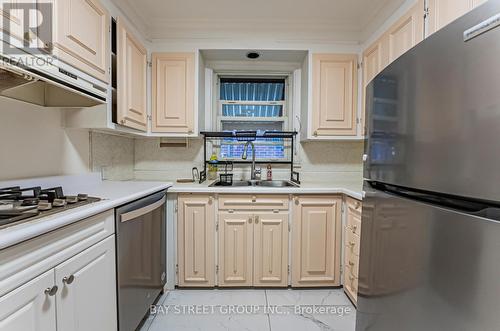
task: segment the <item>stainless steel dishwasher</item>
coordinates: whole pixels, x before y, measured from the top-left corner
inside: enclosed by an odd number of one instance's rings
[[[165,234],[166,209],[165,205],[166,197],[166,191],[161,191],[115,209],[116,234],[117,270],[118,317],[120,331],[136,330],[148,313],[150,305],[154,303],[163,291],[163,287],[166,281]]]

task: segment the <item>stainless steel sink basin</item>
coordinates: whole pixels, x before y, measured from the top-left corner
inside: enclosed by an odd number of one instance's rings
[[[222,185],[220,181],[216,181],[213,183],[208,186],[210,187],[250,187],[254,186],[269,187],[298,187],[300,186],[290,181],[280,180],[266,181],[268,180],[251,180],[249,181],[233,181],[232,185],[228,186],[226,185]]]
[[[298,185],[290,181],[280,180],[273,180],[271,181],[260,181],[256,182],[256,186],[269,187],[298,187]]]

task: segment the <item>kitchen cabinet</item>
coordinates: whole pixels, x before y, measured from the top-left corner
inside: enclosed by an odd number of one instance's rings
[[[177,226],[178,232],[178,282],[179,286],[213,287],[215,284],[215,247],[214,243],[215,235],[215,204],[212,195],[197,194],[188,194],[178,196],[178,222]]]
[[[52,0],[53,8],[53,53],[56,57],[90,75],[105,82],[109,82],[110,60],[110,15],[104,6],[97,0]]]
[[[361,216],[362,206],[360,201],[347,197],[345,205],[346,207],[346,224],[344,230],[344,290],[354,303],[356,303],[358,290],[359,268],[359,255],[361,223]]]
[[[117,119],[119,124],[135,129],[147,132],[147,69],[147,51],[139,40],[131,32],[125,23],[123,19],[117,18]]]
[[[195,109],[195,53],[152,53],[152,60],[153,65],[152,74],[152,132],[158,133],[173,134],[180,136],[188,136],[195,135],[195,122],[196,118]]]
[[[253,286],[281,286],[286,287],[288,284],[288,239],[289,235],[288,226],[288,213],[269,213],[264,212],[255,214],[254,219],[254,242],[253,246],[254,264],[254,273]]]
[[[423,40],[424,36],[424,0],[418,0],[416,4],[412,7],[384,32],[381,37],[365,49],[363,53],[362,113],[361,120],[364,135],[366,131],[365,115],[366,97],[366,88],[371,81],[387,66],[400,56]]]
[[[24,12],[21,8],[26,5],[30,5],[35,8],[37,0],[0,0],[0,31],[8,33],[10,40],[10,44],[18,45],[21,46],[22,42],[29,41],[30,47],[37,47],[36,37],[34,33],[30,31],[25,33],[23,24],[24,20]],[[36,22],[30,22],[31,26],[37,26]],[[10,6],[11,10],[5,10],[7,5]],[[31,21],[36,18],[31,17]],[[8,30],[4,28],[8,26]],[[2,46],[6,48],[6,45]]]
[[[465,14],[477,6],[486,1],[482,0],[428,0],[428,29],[426,35],[428,36],[437,31],[461,16]]]
[[[30,330],[50,331],[61,330],[97,330],[110,331],[117,330],[116,305],[115,240],[114,231],[114,213],[110,210],[10,247],[0,250],[0,259],[2,263],[0,270],[0,330],[5,331]]]
[[[424,36],[424,0],[419,0],[416,4],[395,23],[391,26],[387,32],[387,43],[389,59],[389,64],[395,60],[400,56],[423,40]]]
[[[313,137],[357,136],[357,55],[349,54],[313,54],[312,59],[313,72],[312,73],[312,122],[311,131]]]
[[[294,197],[293,209],[292,236],[292,286],[297,287],[338,286],[342,283],[340,279],[341,254],[341,214],[342,198],[338,196],[310,196],[304,195]]]
[[[253,262],[254,258],[253,249],[253,225],[254,217],[252,213],[246,212],[231,213],[229,212],[221,212],[218,219],[219,225],[219,258],[218,285],[223,287],[238,286],[253,286]]]
[[[50,291],[54,286],[54,270],[52,269],[42,274],[11,292],[0,298],[0,330],[5,331],[56,331],[56,300],[54,295]]]
[[[56,294],[57,329],[78,331],[93,330],[117,330],[115,253],[115,237],[111,236],[59,265],[55,269],[56,285],[59,289]]]

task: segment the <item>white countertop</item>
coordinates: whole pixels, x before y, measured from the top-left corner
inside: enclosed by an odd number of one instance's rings
[[[179,183],[172,181],[173,185],[168,192],[171,193],[230,193],[239,194],[243,193],[250,194],[331,194],[345,194],[359,200],[362,200],[362,183],[357,181],[325,181],[321,182],[303,181],[299,187],[282,187],[284,188],[255,186],[251,187],[208,187],[213,182],[207,181],[201,184],[195,183]]]
[[[84,193],[104,199],[95,203],[71,209],[66,211],[30,221],[22,222],[0,230],[0,249],[5,248],[73,223],[148,195],[166,189],[171,193],[203,193],[266,194],[344,194],[360,200],[362,199],[362,187],[360,181],[329,181],[315,182],[309,181],[301,183],[300,187],[286,187],[282,188],[264,187],[209,187],[209,181],[202,184],[194,183],[178,183],[174,181],[102,181],[98,174],[87,174],[83,175],[46,177],[0,182],[0,187],[19,185],[23,187],[36,186],[49,187],[62,186],[66,195],[74,195],[78,193]]]
[[[13,184],[20,185],[24,187],[36,185],[45,187],[62,186],[66,195],[71,195],[84,192],[90,196],[95,196],[103,199],[102,201],[71,209],[66,211],[30,221],[22,222],[12,226],[0,229],[0,249],[6,248],[15,244],[35,237],[94,215],[156,192],[169,188],[173,184],[168,182],[157,182],[149,181],[145,182],[137,181],[101,181],[98,175],[94,174],[86,174],[88,175],[68,176],[61,176],[29,179],[5,182],[0,182],[0,187],[5,187]]]

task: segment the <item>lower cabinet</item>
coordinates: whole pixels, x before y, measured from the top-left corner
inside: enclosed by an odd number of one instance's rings
[[[65,330],[74,331],[95,330],[110,331],[117,330],[116,293],[115,252],[115,239],[114,235],[105,239],[37,277],[0,298],[0,331],[28,331],[35,330],[46,331]]]
[[[212,195],[192,194],[187,194],[178,196],[178,221],[177,225],[178,233],[177,237],[178,259],[178,286],[214,287],[215,283],[215,211],[213,199]]]
[[[89,248],[58,266],[54,269],[57,289],[56,296],[57,330],[63,330],[83,331],[90,330],[113,330],[117,329],[115,253],[115,237],[112,236]]]
[[[114,211],[110,210],[10,247],[0,250],[0,331],[54,331],[58,330],[77,331],[93,330],[98,331],[110,331],[117,330],[115,254]]]
[[[344,230],[344,241],[345,245],[344,250],[344,290],[355,304],[357,300],[359,273],[359,262],[361,223],[361,214],[362,206],[360,201],[348,197],[346,200],[346,224]]]
[[[56,331],[56,298],[48,292],[55,288],[54,279],[54,271],[53,269],[46,272],[25,284],[0,298],[0,330],[5,331],[16,331],[20,330],[27,331]]]
[[[342,196],[294,196],[293,210],[292,253],[292,286],[297,287],[340,286],[341,246],[341,218]]]
[[[253,213],[247,212],[228,213],[222,211],[219,215],[219,275],[218,284],[223,287],[238,286],[245,286],[266,287],[281,286],[286,287],[288,282],[288,212],[257,212]]]

